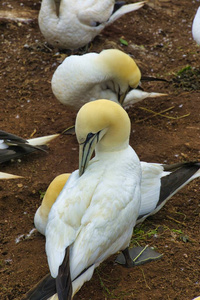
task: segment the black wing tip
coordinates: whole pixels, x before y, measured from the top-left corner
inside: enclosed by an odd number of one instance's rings
[[[171,171],[171,172],[181,168],[188,168],[195,167],[200,168],[200,162],[198,161],[184,161],[186,162],[181,162],[173,164],[164,164],[162,165],[164,169],[164,171]]]
[[[157,81],[168,82],[169,84],[170,81],[164,78],[159,78],[151,76],[142,76],[141,79],[141,81]]]
[[[59,268],[58,275],[56,278],[56,288],[59,300],[71,300],[72,298],[72,284],[70,270],[70,251],[69,247],[67,247],[65,252],[65,256],[62,263]]]
[[[54,278],[49,274],[48,274],[42,278],[36,285],[23,296],[21,300],[46,300],[50,297],[54,295],[56,292],[56,285],[55,278]]]

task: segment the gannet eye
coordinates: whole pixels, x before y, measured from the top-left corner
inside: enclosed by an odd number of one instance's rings
[[[91,21],[90,24],[90,26],[95,27],[99,27],[97,26],[101,25],[101,23],[96,21]]]
[[[86,140],[86,141],[91,139],[95,134],[94,134],[90,132],[91,133],[88,133]]]

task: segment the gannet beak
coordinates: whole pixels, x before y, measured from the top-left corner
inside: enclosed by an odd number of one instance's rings
[[[126,96],[126,93],[125,93],[119,96],[119,102],[121,105],[122,106],[123,106],[124,100]]]
[[[122,107],[126,96],[132,88],[129,86],[126,91],[126,92],[122,94],[123,95],[118,94],[118,100]]]
[[[81,176],[84,172],[87,167],[92,155],[94,151],[95,147],[99,140],[99,134],[100,132],[94,134],[93,133],[89,133],[87,136],[86,141],[80,144],[79,145],[79,176]]]
[[[23,178],[23,176],[20,176],[6,173],[2,172],[0,172],[0,179],[12,179]]]

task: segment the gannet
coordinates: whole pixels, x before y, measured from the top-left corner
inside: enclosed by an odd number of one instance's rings
[[[60,134],[55,134],[47,136],[39,137],[26,140],[20,137],[10,133],[0,130],[0,163],[2,163],[8,161],[12,159],[18,158],[26,154],[31,153],[37,150],[45,150],[48,143],[59,135]]]
[[[84,104],[87,102],[103,98],[117,102],[126,106],[130,105],[149,97],[157,97],[167,95],[160,93],[149,93],[136,89],[140,83],[141,73],[136,63],[128,54],[116,49],[108,49],[98,53],[89,53],[82,55],[72,55],[66,58],[58,67],[54,73],[51,82],[52,91],[57,99],[63,104],[70,106],[77,110]]]
[[[198,8],[193,21],[192,28],[192,32],[193,38],[197,43],[199,46],[200,44],[200,7]]]
[[[187,162],[175,164],[167,165],[156,163],[149,163],[141,161],[142,174],[141,189],[141,204],[138,217],[136,222],[137,224],[142,222],[148,217],[158,212],[174,194],[178,192],[182,188],[190,182],[196,178],[200,177],[200,163],[196,162]],[[48,218],[48,215],[53,204],[62,190],[70,175],[70,172],[65,174],[61,174],[58,176],[50,183],[40,207],[37,210],[34,219],[35,226],[41,234],[45,235],[45,231]]]
[[[61,49],[77,49],[86,45],[106,27],[125,14],[136,10],[140,8],[144,5],[145,1],[126,5],[124,5],[118,9],[115,6],[115,0],[88,0],[82,1],[78,0],[74,1],[66,0],[57,1],[58,3],[54,0],[42,0],[41,6],[38,19],[39,27],[42,34],[48,43],[54,47]]]
[[[84,282],[90,280],[96,267],[111,255],[121,250],[126,254],[139,211],[140,203],[140,192],[141,170],[139,158],[135,152],[129,144],[130,126],[130,119],[124,109],[118,104],[108,100],[102,99],[85,104],[78,112],[75,125],[77,138],[79,145],[79,170],[74,171],[53,205],[49,214],[45,235],[46,239],[46,250],[51,276],[56,279],[56,289],[60,299],[70,299],[80,289]],[[90,161],[94,148],[96,156]],[[134,262],[126,260],[128,265]]]

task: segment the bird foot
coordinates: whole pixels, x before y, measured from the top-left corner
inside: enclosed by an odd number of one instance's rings
[[[116,262],[119,264],[123,265],[126,267],[131,267],[144,264],[161,258],[164,255],[157,252],[151,248],[147,246],[143,247],[136,247],[129,249],[128,248],[129,255],[131,259],[131,264],[130,261],[127,261],[123,253],[122,253],[119,255],[117,257],[115,261]]]

